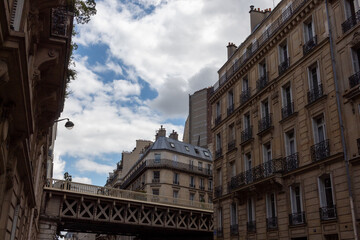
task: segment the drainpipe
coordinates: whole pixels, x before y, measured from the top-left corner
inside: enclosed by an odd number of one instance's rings
[[[340,101],[340,96],[337,77],[336,67],[336,63],[334,55],[333,41],[332,36],[332,31],[329,13],[328,6],[328,0],[325,0],[326,11],[327,19],[329,34],[330,48],[332,64],[332,67],[334,75],[334,79],[336,94],[337,107],[339,118],[341,137],[342,144],[343,148],[346,170],[348,187],[350,206],[352,218],[353,226],[354,240],[358,240],[358,235],[357,230],[355,213],[354,208],[353,196],[352,189],[350,173],[349,168],[349,161],[347,151],[346,143],[344,133],[344,127],[341,108]]]

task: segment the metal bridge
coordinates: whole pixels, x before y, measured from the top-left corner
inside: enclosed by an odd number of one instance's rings
[[[213,225],[213,208],[212,204],[154,195],[144,193],[125,190],[91,185],[60,180],[49,179],[44,189],[44,197],[40,215],[41,221],[40,228],[44,227],[49,229],[43,233],[44,239],[53,239],[45,237],[50,232],[49,228],[58,231],[89,232],[96,233],[118,235],[133,235],[140,239],[212,239]]]

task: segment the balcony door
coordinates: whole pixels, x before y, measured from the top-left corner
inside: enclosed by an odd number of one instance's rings
[[[251,125],[250,120],[250,114],[248,113],[244,115],[244,130],[249,129],[250,125]]]
[[[253,166],[251,153],[246,153],[248,154],[245,154],[244,158],[245,162],[246,178],[246,182],[252,182],[253,180],[252,168]]]
[[[262,118],[268,118],[270,114],[269,104],[268,100],[266,100],[262,102],[261,105],[261,110]]]
[[[345,0],[345,5],[346,19],[347,19],[356,15],[356,12],[359,8],[359,4],[357,0]]]
[[[295,137],[294,130],[292,130],[286,133],[286,156],[288,156],[292,155],[296,153],[296,148]]]
[[[313,119],[314,135],[315,144],[317,144],[323,142],[326,138],[325,125],[324,116],[322,115],[318,117]]]

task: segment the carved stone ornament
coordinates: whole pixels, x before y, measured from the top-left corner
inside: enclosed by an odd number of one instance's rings
[[[351,46],[354,47],[359,45],[360,43],[360,32],[355,32],[353,36],[353,38],[351,42],[350,43]]]
[[[9,82],[8,66],[7,63],[1,60],[0,61],[0,87],[4,85]]]

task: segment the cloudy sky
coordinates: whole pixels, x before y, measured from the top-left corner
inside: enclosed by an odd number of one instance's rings
[[[121,0],[99,0],[97,4],[97,13],[87,25],[76,26],[77,35],[73,40],[80,46],[75,53],[75,68],[77,72],[77,79],[69,84],[71,95],[66,99],[62,117],[70,118],[76,125],[70,132],[62,126],[64,122],[59,124],[55,148],[54,178],[62,178],[64,172],[68,171],[73,176],[73,180],[98,185],[104,185],[107,177],[121,159],[121,152],[134,149],[136,139],[154,140],[155,131],[163,124],[169,133],[173,130],[178,131],[181,140],[188,109],[188,95],[200,89],[213,85],[218,79],[217,71],[226,61],[226,47],[229,41],[239,45],[250,33],[249,5],[254,5],[262,9],[273,8],[280,0]]]

